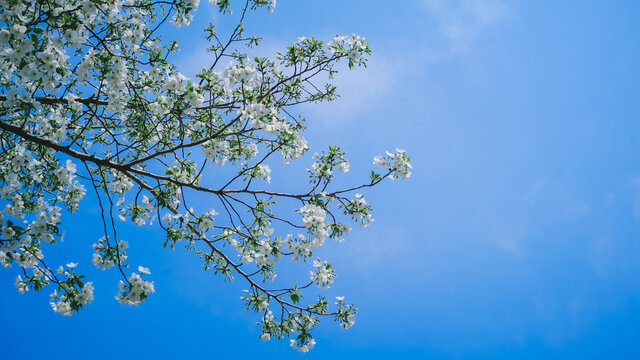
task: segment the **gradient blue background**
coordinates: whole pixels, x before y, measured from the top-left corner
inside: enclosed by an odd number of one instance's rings
[[[150,267],[157,291],[142,307],[121,307],[115,300],[117,273],[98,271],[90,265],[91,244],[100,236],[97,213],[88,196],[85,210],[66,218],[66,242],[46,254],[57,265],[74,260],[96,285],[96,300],[79,314],[67,319],[51,312],[47,292],[20,295],[13,286],[16,269],[0,270],[0,359],[87,358],[243,359],[253,355],[277,358],[388,359],[640,359],[640,3],[633,1],[518,1],[496,0],[446,1],[280,1],[272,16],[263,11],[250,16],[245,26],[266,38],[261,54],[271,54],[304,35],[330,40],[334,35],[357,33],[368,38],[374,53],[368,69],[340,74],[337,81],[344,96],[337,102],[298,109],[309,118],[308,138],[313,151],[338,142],[349,152],[352,168],[341,184],[351,184],[367,175],[373,156],[396,147],[404,147],[414,160],[414,174],[406,183],[386,182],[366,197],[374,205],[376,222],[366,230],[357,229],[343,244],[328,243],[322,254],[333,262],[340,275],[326,296],[344,295],[360,307],[356,325],[348,332],[327,321],[316,329],[317,348],[303,356],[283,342],[261,342],[255,316],[243,310],[240,299],[241,280],[230,284],[202,271],[195,256],[179,249],[171,253],[160,248],[162,233],[156,229],[121,226],[121,236],[131,242],[130,260]],[[215,15],[205,1],[191,27],[169,34],[182,40],[177,62],[185,73],[192,74],[207,63],[200,28]],[[273,172],[274,186],[281,184],[286,173]],[[303,169],[312,161],[307,157],[291,169]]]

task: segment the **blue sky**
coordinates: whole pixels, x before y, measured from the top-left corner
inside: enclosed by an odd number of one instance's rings
[[[178,249],[171,253],[160,248],[162,233],[156,229],[122,226],[122,234],[131,242],[130,258],[151,268],[157,292],[139,308],[121,307],[115,300],[117,274],[98,272],[90,263],[91,245],[99,238],[95,208],[90,205],[66,221],[67,238],[51,257],[77,261],[96,286],[96,300],[79,314],[67,319],[51,312],[46,293],[20,295],[13,286],[14,269],[0,271],[0,341],[3,357],[27,359],[70,357],[216,359],[231,356],[240,359],[255,355],[294,358],[323,358],[486,359],[640,359],[640,69],[640,4],[633,1],[593,1],[421,0],[398,2],[368,1],[306,1],[280,0],[273,15],[262,11],[251,15],[245,26],[264,37],[265,56],[305,35],[330,40],[334,35],[357,33],[368,38],[374,53],[368,68],[338,75],[342,98],[334,103],[309,106],[299,109],[309,120],[308,140],[315,151],[337,142],[348,152],[352,166],[345,183],[365,177],[374,155],[396,147],[405,148],[414,160],[414,175],[404,183],[389,182],[366,194],[375,209],[375,224],[364,230],[357,229],[343,244],[327,244],[321,255],[333,262],[340,275],[326,296],[344,295],[360,307],[356,326],[345,332],[329,321],[316,328],[317,347],[309,354],[299,355],[284,342],[259,342],[255,317],[244,310],[238,297],[245,284],[228,283],[202,272],[194,256]],[[207,63],[200,28],[213,14],[205,1],[191,27],[170,33],[183,41],[177,62],[186,74]],[[308,157],[295,169],[305,168],[311,161]]]

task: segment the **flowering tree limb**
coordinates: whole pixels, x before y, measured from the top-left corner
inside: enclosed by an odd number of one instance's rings
[[[148,0],[0,0],[0,198],[5,204],[0,213],[0,263],[6,267],[16,264],[20,272],[14,285],[22,293],[52,285],[51,306],[58,314],[71,315],[93,300],[93,284],[76,272],[77,262],[54,268],[45,264],[43,250],[62,239],[62,209],[73,213],[90,187],[101,210],[102,232],[93,246],[93,264],[100,269],[117,268],[121,278],[116,299],[122,304],[139,305],[155,291],[149,269],[141,266],[131,273],[126,252],[129,243],[118,236],[116,218],[143,226],[155,222],[166,231],[163,247],[180,245],[199,254],[204,268],[231,280],[239,276],[249,287],[243,296],[247,309],[260,314],[261,339],[289,337],[293,347],[306,352],[316,344],[309,331],[323,317],[333,317],[344,329],[353,326],[357,309],[339,296],[333,307],[323,296],[303,305],[303,293],[313,286],[327,289],[337,276],[331,264],[316,257],[313,252],[329,238],[340,241],[350,232],[350,221],[367,227],[373,220],[369,203],[356,191],[371,187],[387,178],[398,180],[410,177],[410,158],[401,150],[374,158],[374,165],[384,169],[379,173],[372,171],[367,183],[337,190],[331,186],[335,171],[348,172],[349,163],[338,145],[314,155],[307,190],[297,193],[273,191],[264,186],[272,180],[270,164],[279,153],[284,164],[301,157],[308,151],[303,118],[291,114],[296,105],[336,99],[336,87],[329,82],[337,72],[335,65],[343,61],[350,67],[365,66],[370,50],[366,41],[358,36],[338,36],[329,42],[303,37],[272,58],[250,57],[243,51],[260,43],[259,37],[248,36],[243,24],[247,12],[261,7],[273,11],[275,0],[244,0],[239,23],[224,41],[211,23],[204,31],[213,57],[211,66],[200,71],[195,82],[181,74],[169,60],[179,47],[175,41],[164,41],[156,32],[167,22],[176,27],[187,26],[199,4],[197,0],[152,1]],[[273,285],[277,265],[284,257],[313,264],[306,282],[285,287]],[[190,206],[196,197],[217,204],[213,210]],[[212,1],[220,13],[232,13],[229,0]],[[235,173],[222,181],[217,174],[222,166],[233,168]],[[279,199],[291,205],[289,210],[274,209]]]

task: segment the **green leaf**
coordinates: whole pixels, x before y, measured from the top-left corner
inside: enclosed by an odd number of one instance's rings
[[[293,290],[289,295],[289,297],[294,304],[297,304],[300,300],[302,298],[302,294],[298,291],[297,292],[298,287],[297,283],[295,287]]]

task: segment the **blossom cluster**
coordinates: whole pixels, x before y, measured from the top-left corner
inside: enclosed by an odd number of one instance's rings
[[[348,305],[344,303],[344,297],[340,296],[336,297],[337,302],[335,304],[338,308],[335,315],[336,321],[340,321],[340,325],[344,330],[351,328],[355,323],[355,316],[358,309],[353,306],[352,304]]]
[[[120,220],[126,221],[127,217],[135,224],[139,226],[146,225],[148,222],[151,226],[156,215],[156,208],[151,199],[145,195],[142,196],[141,204],[136,202],[134,203],[130,203],[128,207],[120,209],[121,213],[119,216]]]
[[[109,269],[117,264],[123,264],[127,257],[125,251],[128,247],[128,242],[124,240],[121,240],[114,245],[111,245],[107,236],[104,236],[97,241],[99,242],[93,244],[94,253],[92,256],[92,263],[97,268],[103,270]]]
[[[127,282],[120,281],[119,286],[120,293],[115,297],[121,304],[134,305],[136,306],[143,302],[148,298],[149,294],[155,292],[154,283],[142,279],[141,275],[134,272],[127,278]],[[139,265],[138,270],[142,275],[150,274],[150,270]]]
[[[229,145],[228,141],[224,140],[209,140],[202,146],[202,150],[205,156],[205,158],[209,158],[213,159],[215,163],[221,166],[224,165],[228,158],[229,152]]]
[[[313,265],[315,269],[314,271],[310,271],[310,277],[311,281],[315,282],[318,287],[323,288],[328,288],[331,283],[333,282],[336,277],[335,272],[331,265],[326,261],[321,261],[318,259],[314,261]]]
[[[396,154],[386,151],[387,157],[377,156],[374,159],[373,164],[376,166],[382,166],[386,167],[389,171],[394,173],[389,177],[393,180],[404,180],[411,176],[411,173],[409,169],[412,169],[411,160],[403,149],[396,149]]]
[[[345,158],[346,153],[342,151],[339,146],[330,146],[329,151],[325,153],[324,150],[321,154],[315,153],[313,157],[317,161],[313,163],[311,168],[306,171],[310,173],[311,181],[314,181],[327,183],[332,180],[334,176],[333,171],[335,167],[341,172],[345,173],[349,171],[350,165],[348,161]]]
[[[64,316],[71,316],[74,310],[76,310],[80,307],[90,304],[94,298],[94,293],[93,295],[94,288],[92,282],[85,283],[80,291],[67,291],[60,295],[59,296],[57,291],[51,294],[50,301],[51,306],[54,311]]]
[[[315,247],[321,246],[326,238],[329,234],[328,227],[325,220],[327,214],[325,209],[319,206],[312,204],[306,204],[298,210],[302,216],[302,223],[305,228],[307,228],[314,237]]]
[[[363,194],[355,194],[355,200],[348,200],[344,205],[344,213],[353,217],[362,227],[366,227],[370,225],[374,220],[371,214],[372,209],[365,199]]]
[[[316,318],[307,314],[300,313],[292,319],[291,333],[296,333],[297,335],[295,339],[290,339],[290,346],[296,349],[301,352],[308,352],[316,345],[316,341],[310,336],[309,331],[317,322]]]
[[[214,209],[210,209],[209,211],[204,213],[200,216],[197,218],[196,222],[199,229],[204,233],[206,233],[206,232],[214,227],[215,216],[220,215]]]
[[[349,66],[360,65],[364,63],[364,54],[371,54],[366,39],[353,33],[350,37],[346,36],[337,36],[327,45],[333,53],[347,54],[349,62]]]

